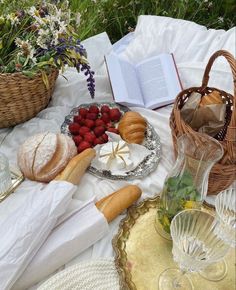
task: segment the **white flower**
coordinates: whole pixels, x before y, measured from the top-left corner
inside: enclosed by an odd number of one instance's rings
[[[48,43],[50,43],[50,31],[46,29],[47,30],[41,29],[38,32],[38,37],[36,42],[38,46],[39,46],[44,49],[47,49],[48,47]]]
[[[67,24],[63,21],[62,20],[59,24],[59,27],[58,32],[61,33],[61,34],[66,32],[67,28]]]
[[[78,12],[76,16],[76,23],[79,27],[81,20],[81,14]]]
[[[13,13],[9,14],[6,16],[7,21],[8,20],[10,20],[12,26],[13,26],[18,23],[19,23],[19,18]]]
[[[28,10],[28,14],[32,16],[39,16],[39,14],[36,8],[34,7],[36,6],[34,6],[30,7],[30,9]]]
[[[36,58],[34,56],[35,50],[29,42],[28,40],[21,40],[20,38],[16,38],[15,41],[16,45],[22,50],[16,55],[26,57],[26,60],[24,65],[26,65],[29,60],[30,60],[34,63],[36,63]]]
[[[28,11],[28,14],[32,16],[36,21],[38,24],[43,25],[44,25],[46,21],[45,22],[45,18],[41,18],[39,14],[39,11],[34,7],[36,6],[32,6]]]
[[[15,41],[15,45],[16,43],[17,47],[21,48],[22,42],[23,41],[19,38],[16,38]]]
[[[222,17],[218,17],[218,21],[219,23],[223,23],[224,22],[224,18]]]

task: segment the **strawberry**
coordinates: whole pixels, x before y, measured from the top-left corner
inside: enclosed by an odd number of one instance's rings
[[[94,121],[89,119],[85,119],[84,123],[84,127],[85,126],[91,129],[92,128],[95,126],[95,122]]]
[[[112,132],[118,134],[119,134],[119,133],[118,129],[110,127],[110,128],[107,129],[107,131]]]
[[[73,137],[73,139],[77,147],[79,144],[80,144],[83,139],[80,135],[77,135]]]
[[[108,122],[106,125],[107,128],[114,128],[114,124],[112,122]]]
[[[109,113],[110,119],[113,121],[119,121],[121,117],[121,113],[119,109],[117,108],[112,108]]]
[[[98,115],[99,113],[99,108],[95,105],[91,105],[89,108],[89,112],[92,113],[94,113]]]
[[[87,132],[84,136],[84,141],[86,141],[90,143],[90,144],[94,144],[93,143],[96,138],[96,136],[91,132]]]
[[[85,108],[80,108],[79,111],[79,115],[80,115],[85,118],[88,112],[89,111]]]
[[[108,141],[108,136],[105,132],[101,137],[103,139],[104,143],[107,143]]]
[[[101,117],[102,120],[106,123],[110,122],[110,118],[108,113],[103,113]]]
[[[104,143],[102,139],[101,141],[101,138],[95,138],[94,142],[93,143],[95,147],[97,144],[103,144]]]
[[[79,123],[80,125],[80,123],[83,118],[81,115],[76,115],[73,117],[73,121],[76,123]]]
[[[96,120],[97,118],[97,114],[95,113],[88,113],[86,116],[86,118],[92,120]]]
[[[82,126],[84,125],[85,120],[82,116],[78,115],[76,115],[75,117],[74,115],[74,119],[73,117],[74,122]]]
[[[98,119],[95,121],[95,125],[96,127],[100,126],[104,126],[105,128],[105,123],[102,119]]]
[[[109,113],[110,111],[110,110],[109,106],[105,105],[104,104],[101,108],[101,112],[102,114],[105,113]]]
[[[69,126],[69,130],[73,135],[74,133],[74,135],[79,133],[80,125],[77,123],[70,123]]]
[[[78,125],[83,126],[85,121],[85,120],[82,116],[78,115],[80,116],[74,116],[74,118],[73,118],[75,123],[80,124]]]
[[[93,131],[94,131],[94,134],[98,137],[104,134],[105,130],[106,129],[102,126],[97,126],[99,127],[95,127]]]
[[[79,135],[82,136],[83,136],[88,132],[90,132],[90,129],[87,127],[84,126],[80,127],[79,131]]]
[[[89,148],[91,148],[91,144],[90,143],[86,141],[82,141],[77,148],[77,152],[80,153],[86,149]]]

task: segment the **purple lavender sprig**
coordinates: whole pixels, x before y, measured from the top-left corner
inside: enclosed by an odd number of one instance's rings
[[[67,39],[63,38],[58,39],[58,43],[57,45],[53,45],[48,49],[54,51],[55,51],[54,58],[55,63],[57,64],[59,59],[63,62],[64,65],[74,66],[77,70],[78,72],[82,71],[87,78],[87,86],[89,91],[92,98],[94,98],[95,92],[95,84],[94,73],[89,65],[86,60],[87,54],[85,49],[82,45],[78,39],[75,44],[71,36]],[[39,54],[44,55],[45,55],[45,50],[44,52],[43,50],[38,52]]]
[[[83,71],[85,76],[88,76],[87,81],[87,86],[89,91],[92,98],[94,98],[95,92],[95,86],[94,71],[91,70],[90,66],[86,63],[85,63],[81,65],[81,71]]]

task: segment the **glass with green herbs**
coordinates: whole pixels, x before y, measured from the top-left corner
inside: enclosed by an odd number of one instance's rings
[[[207,194],[208,183],[208,179],[212,166],[223,157],[223,149],[220,143],[215,139],[204,134],[199,134],[198,141],[194,140],[188,135],[183,135],[177,139],[178,155],[175,164],[172,170],[166,178],[163,189],[161,193],[155,224],[156,230],[164,237],[171,240],[170,231],[170,224],[174,216],[179,212],[185,209],[196,208],[200,207]]]

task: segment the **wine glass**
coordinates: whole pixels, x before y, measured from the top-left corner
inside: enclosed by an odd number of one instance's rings
[[[236,247],[236,188],[232,188],[224,191],[223,191],[217,195],[215,204],[216,212],[216,217],[219,223],[219,225],[216,229],[216,233],[224,242],[228,244],[232,247]]]
[[[229,245],[225,244],[223,240],[216,235],[215,230],[218,224],[214,216],[207,212],[196,209],[190,209],[179,212],[173,219],[171,223],[170,229],[173,242],[172,254],[173,254],[174,261],[178,263],[180,269],[168,269],[161,273],[159,280],[159,290],[172,289],[187,289],[189,290],[194,288],[191,279],[184,273],[191,272],[197,272],[211,264],[220,260],[225,256],[229,249]]]
[[[216,213],[216,218],[219,225],[215,228],[215,232],[223,241],[231,246],[236,246],[236,188],[232,188],[223,191],[217,195],[215,203]],[[204,278],[208,280],[215,281],[220,281],[226,276],[227,272],[227,265],[224,260],[213,264],[209,266],[202,271],[199,271],[199,274]]]

